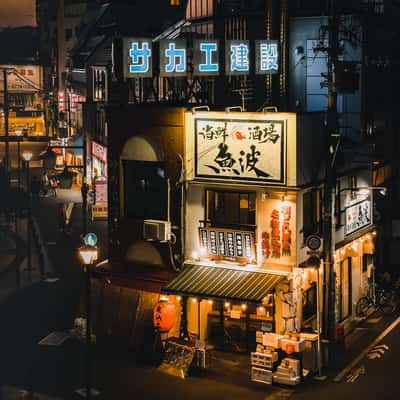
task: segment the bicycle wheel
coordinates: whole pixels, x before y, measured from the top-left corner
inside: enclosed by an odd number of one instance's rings
[[[397,305],[395,297],[393,293],[389,292],[382,292],[380,296],[379,295],[378,303],[379,307],[385,315],[386,314],[391,314],[395,312]]]
[[[372,303],[367,296],[362,296],[358,301],[356,305],[356,314],[358,317],[362,317],[366,316],[369,309]]]

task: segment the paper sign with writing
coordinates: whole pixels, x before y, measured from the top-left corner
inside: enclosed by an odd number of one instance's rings
[[[195,173],[198,178],[205,178],[284,183],[284,121],[253,120],[249,121],[241,120],[206,119],[198,118],[195,122]]]
[[[369,199],[350,206],[346,208],[345,214],[346,216],[345,230],[346,236],[372,223],[371,205],[371,201]]]

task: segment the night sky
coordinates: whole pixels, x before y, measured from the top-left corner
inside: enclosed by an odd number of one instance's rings
[[[0,27],[13,26],[32,25],[36,25],[35,14],[35,0],[0,0]]]

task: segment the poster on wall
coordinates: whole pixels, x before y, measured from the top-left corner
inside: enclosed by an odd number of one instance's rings
[[[372,223],[371,204],[370,198],[350,206],[346,208],[345,213],[346,222],[345,223],[345,234],[348,235]]]
[[[274,183],[284,183],[285,170],[284,133],[284,122],[271,120],[236,120],[197,118],[195,122],[195,175],[200,178],[267,182]]]

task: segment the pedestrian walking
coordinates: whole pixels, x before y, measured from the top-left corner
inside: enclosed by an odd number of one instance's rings
[[[46,171],[44,171],[41,178],[41,190],[44,196],[46,196],[48,192],[49,184],[49,179]]]
[[[65,208],[66,208],[65,204],[61,204],[60,202],[58,209],[58,214],[57,214],[59,226],[59,230],[61,233],[65,233],[65,227],[66,215]]]
[[[39,180],[37,176],[34,176],[31,182],[31,189],[32,199],[35,200],[39,200],[40,186],[41,185]]]
[[[59,183],[56,177],[51,177],[49,180],[49,195],[50,193],[53,197],[57,197],[57,190]]]

